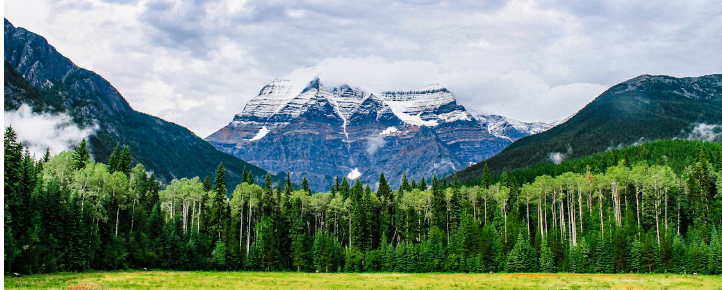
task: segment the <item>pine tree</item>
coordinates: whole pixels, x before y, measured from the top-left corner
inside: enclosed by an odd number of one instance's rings
[[[12,270],[12,265],[22,246],[22,241],[19,239],[22,234],[22,230],[27,228],[24,220],[20,215],[25,209],[25,193],[20,190],[20,186],[22,155],[22,145],[17,140],[17,135],[11,126],[7,126],[4,136],[4,196],[5,206],[4,210],[5,216],[5,272],[8,273]]]
[[[530,271],[528,258],[533,260],[533,257],[528,255],[530,246],[527,240],[522,233],[519,233],[516,243],[512,250],[508,253],[505,268],[506,272],[525,272]]]
[[[632,241],[630,248],[629,259],[628,259],[630,270],[633,272],[640,273],[642,269],[642,246],[640,241],[638,237],[635,237]]]
[[[113,173],[120,170],[120,158],[121,150],[119,145],[116,145],[116,146],[110,156],[107,164],[109,168],[109,173]]]
[[[349,197],[349,193],[350,187],[349,182],[346,177],[344,177],[339,188],[339,192],[343,198],[343,199],[347,199]]]
[[[366,246],[366,214],[363,196],[363,186],[360,180],[357,180],[351,190],[350,198],[352,203],[350,238],[350,244],[363,252]]]
[[[717,231],[716,227],[713,227],[711,233],[708,255],[708,274],[717,275],[722,273],[722,235]]]
[[[85,167],[86,163],[90,161],[90,154],[87,148],[87,144],[85,139],[81,139],[83,140],[79,144],[74,151],[73,160],[73,166],[76,170],[81,169]]]
[[[539,261],[540,271],[547,273],[555,272],[554,261],[553,254],[549,246],[546,238],[542,238],[542,243],[540,249],[540,256]]]
[[[309,193],[309,194],[313,194],[313,192],[307,179],[305,175],[302,180],[302,190],[303,190]]]
[[[119,165],[118,171],[122,172],[123,173],[128,177],[130,173],[132,160],[129,148],[128,146],[124,146],[121,150],[118,167]]]
[[[595,266],[595,272],[602,273],[613,273],[614,271],[613,252],[611,248],[611,244],[605,239],[600,239],[597,244],[596,251],[596,256],[597,258]]]
[[[209,218],[208,222],[209,228],[209,234],[211,234],[213,239],[221,239],[225,242],[225,234],[226,224],[229,220],[229,209],[226,200],[227,194],[225,180],[225,170],[221,162],[216,170],[214,184],[212,189],[211,204],[209,210]]]
[[[436,174],[432,178],[432,200],[433,216],[434,224],[437,228],[442,229],[446,229],[447,225],[446,221],[447,215],[446,211],[447,209],[447,204],[445,195],[443,191],[440,187],[438,181]]]
[[[226,268],[226,246],[224,242],[220,239],[218,239],[215,244],[215,246],[212,252],[212,261],[215,269],[220,270],[225,270]]]
[[[394,206],[392,198],[393,197],[390,186],[385,178],[383,171],[379,177],[379,184],[377,192],[377,196],[381,202],[381,206],[379,220],[380,231],[382,239],[391,239],[393,234],[392,225],[392,218],[394,214]]]
[[[47,163],[50,159],[51,155],[49,150],[49,146],[47,149],[46,147],[46,151],[43,156],[41,160],[43,163]]]
[[[242,183],[250,183],[249,180],[247,168],[244,165],[242,173]]]
[[[488,163],[485,163],[484,165],[482,182],[482,186],[486,189],[487,189],[490,187],[491,183],[491,179],[489,170],[488,165]]]
[[[210,192],[212,188],[211,180],[209,176],[206,176],[203,183],[203,187],[205,192]]]
[[[408,179],[406,175],[406,173],[405,172],[402,176],[402,181],[401,185],[399,189],[403,192],[410,192],[411,190],[411,186],[408,181]]]

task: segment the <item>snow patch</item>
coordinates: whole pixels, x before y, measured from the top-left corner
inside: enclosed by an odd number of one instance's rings
[[[359,172],[358,168],[354,168],[347,176],[348,179],[350,180],[354,180],[358,178],[363,174]]]
[[[398,132],[400,130],[394,126],[390,127],[389,127],[382,131],[379,135],[384,136],[388,136]]]
[[[471,115],[467,112],[459,110],[458,110],[438,115],[439,119],[441,119],[448,123],[449,122],[462,121],[471,121]]]
[[[263,126],[253,138],[249,139],[249,141],[256,141],[261,139],[267,135],[270,131],[271,130],[268,130],[266,126]]]
[[[421,112],[415,115],[411,115],[404,112],[402,110],[397,104],[391,104],[397,102],[387,102],[393,113],[401,120],[408,124],[418,126],[422,126],[433,127],[438,125],[438,121],[434,120],[424,121],[421,117]]]

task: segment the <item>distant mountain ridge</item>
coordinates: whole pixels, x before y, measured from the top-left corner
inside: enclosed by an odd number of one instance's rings
[[[499,173],[504,169],[510,170],[586,156],[611,149],[618,148],[661,139],[701,139],[696,135],[713,134],[715,132],[700,132],[722,127],[722,74],[680,78],[668,76],[642,75],[613,86],[603,93],[568,120],[542,133],[519,139],[494,157],[458,172],[459,177],[466,180],[480,178],[484,165],[488,165],[492,172]],[[714,136],[702,138],[708,140],[716,140]]]
[[[242,172],[245,167],[256,176],[266,175],[265,171],[232,156],[219,152],[207,143],[182,126],[133,110],[124,98],[109,82],[93,72],[78,67],[71,61],[62,55],[41,36],[24,29],[15,27],[5,18],[4,27],[5,111],[13,111],[23,104],[28,104],[36,111],[63,112],[70,115],[74,122],[82,126],[98,125],[98,130],[89,139],[90,148],[94,159],[105,162],[116,145],[128,145],[135,162],[141,163],[161,180],[167,182],[174,178],[212,175],[218,164],[222,161],[227,170],[226,177],[230,186],[240,182]]]
[[[306,83],[288,80],[275,80],[261,89],[258,95],[247,103],[242,111],[236,115],[230,123],[205,139],[217,148],[275,173],[288,172],[297,180],[304,175],[315,189],[326,190],[332,183],[334,177],[339,176],[375,183],[380,173],[384,172],[391,185],[398,185],[404,172],[412,179],[430,178],[433,174],[445,175],[492,156],[518,138],[547,129],[551,124],[519,122],[499,116],[487,116],[475,117],[458,104],[453,94],[447,89],[437,84],[414,90],[371,93],[345,85],[328,88],[317,78]]]

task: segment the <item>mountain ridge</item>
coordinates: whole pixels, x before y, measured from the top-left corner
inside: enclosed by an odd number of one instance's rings
[[[480,177],[485,164],[494,173],[500,173],[503,169],[510,170],[586,156],[599,152],[659,139],[687,138],[698,124],[722,124],[722,73],[702,76],[677,78],[663,75],[641,75],[620,83],[609,88],[568,120],[544,132],[519,139],[511,145],[495,156],[458,172],[459,177],[465,181]]]
[[[226,168],[228,184],[232,185],[240,182],[242,172],[245,168],[257,176],[265,175],[265,171],[232,156],[219,152],[189,130],[177,124],[134,110],[114,87],[105,79],[93,72],[76,66],[72,61],[61,54],[41,36],[22,28],[16,28],[5,18],[4,48],[5,70],[5,83],[14,84],[5,88],[5,111],[11,111],[18,108],[20,104],[29,102],[35,111],[48,110],[52,112],[61,111],[68,113],[79,127],[98,126],[95,134],[90,136],[88,141],[94,158],[101,161],[107,160],[116,145],[128,145],[135,162],[143,163],[146,169],[155,173],[158,178],[167,183],[173,178],[210,176],[221,161]],[[54,109],[49,109],[51,103]]]
[[[346,85],[326,88],[317,77],[307,83],[287,80],[275,80],[263,87],[255,98],[251,99],[229,124],[204,139],[220,150],[234,155],[275,173],[290,172],[294,180],[306,176],[314,188],[327,190],[336,176],[359,177],[366,181],[375,181],[383,171],[392,185],[398,185],[404,172],[412,179],[431,178],[432,174],[445,175],[491,156],[515,140],[532,132],[531,128],[541,130],[548,128],[549,124],[520,122],[499,116],[489,117],[494,122],[481,121],[468,112],[445,87],[436,84],[415,90],[372,93]]]

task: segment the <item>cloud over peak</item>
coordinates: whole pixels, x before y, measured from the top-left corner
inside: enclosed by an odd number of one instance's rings
[[[154,114],[188,127],[200,136],[204,136],[227,123],[261,87],[276,78],[288,78],[311,71],[320,75],[325,82],[339,82],[370,89],[391,89],[420,87],[430,83],[442,83],[455,93],[459,102],[472,111],[500,114],[526,121],[557,120],[572,114],[609,86],[641,74],[667,74],[677,76],[693,76],[719,72],[722,62],[718,54],[722,46],[718,33],[722,28],[722,18],[717,17],[722,8],[718,1],[556,1],[552,0],[468,1],[334,1],[137,0],[80,0],[74,1],[28,0],[7,2],[5,16],[16,25],[46,36],[53,45],[79,65],[95,71],[110,80],[136,109]],[[149,101],[160,96],[163,102]]]

